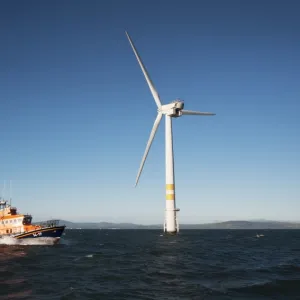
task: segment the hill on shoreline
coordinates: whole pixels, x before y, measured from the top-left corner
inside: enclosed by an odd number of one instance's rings
[[[180,229],[300,229],[300,223],[294,222],[288,222],[260,220],[261,221],[230,221],[213,223],[199,224],[180,224]],[[72,222],[64,220],[60,220],[60,224],[65,224],[67,229],[161,229],[163,228],[162,224],[158,225],[157,224],[149,225],[144,225],[129,223],[121,223],[99,222]]]

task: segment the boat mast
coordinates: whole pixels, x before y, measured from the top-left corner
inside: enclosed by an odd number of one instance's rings
[[[11,205],[12,198],[11,193],[12,195],[11,190],[11,181],[10,179],[9,191],[10,189],[9,194],[10,196],[9,201],[10,207]]]
[[[1,198],[4,202],[5,200],[5,194],[6,184],[6,180],[4,180],[2,189],[0,197],[0,200]]]

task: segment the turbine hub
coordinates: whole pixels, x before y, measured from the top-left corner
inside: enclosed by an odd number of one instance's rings
[[[180,117],[182,114],[181,110],[182,111],[184,107],[184,102],[178,99],[177,99],[168,104],[164,105],[162,105],[159,109],[158,107],[158,112],[160,112],[165,115],[167,115],[173,117]]]

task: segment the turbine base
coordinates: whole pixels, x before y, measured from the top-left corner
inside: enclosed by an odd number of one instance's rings
[[[178,234],[180,233],[176,231],[168,232],[166,230],[165,235],[169,235],[173,236]]]

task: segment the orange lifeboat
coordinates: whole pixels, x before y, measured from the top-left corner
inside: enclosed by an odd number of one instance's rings
[[[53,220],[47,221],[43,223],[37,224],[32,224],[32,216],[28,214],[19,214],[16,207],[13,207],[4,200],[0,199],[0,238],[6,236],[10,236],[17,239],[32,238],[53,238],[57,241],[59,240],[66,226],[64,225],[59,226],[59,220]]]

